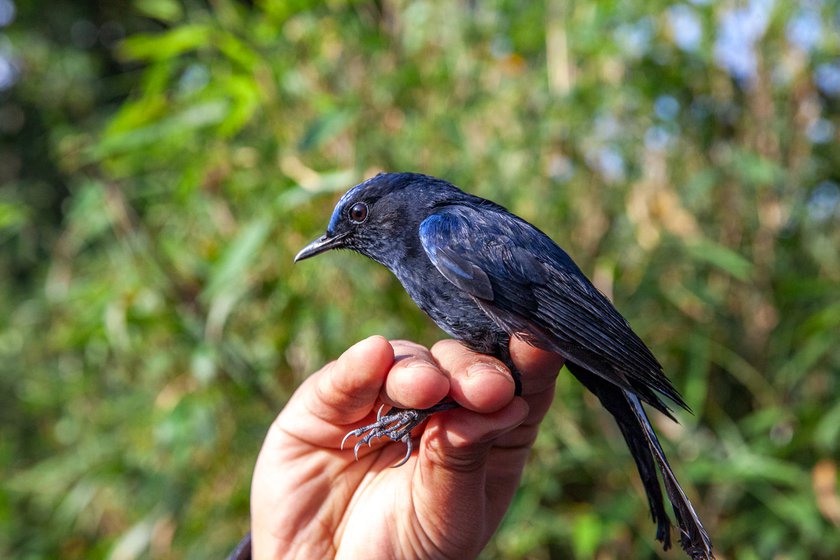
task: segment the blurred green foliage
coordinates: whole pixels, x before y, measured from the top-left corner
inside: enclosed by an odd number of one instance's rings
[[[323,229],[339,192],[379,170],[412,170],[442,176],[474,193],[492,198],[538,225],[566,247],[656,352],[696,413],[680,415],[681,425],[654,418],[673,462],[724,558],[828,559],[840,557],[840,344],[840,62],[837,0],[720,2],[446,2],[430,0],[236,2],[230,0],[0,1],[0,81],[0,556],[12,558],[207,558],[225,555],[247,528],[249,477],[264,431],[300,380],[364,336],[376,333],[431,343],[441,336],[383,268],[356,256],[337,254],[292,269],[294,252]],[[561,376],[556,403],[543,428],[514,507],[484,554],[486,558],[679,558],[681,552],[659,552],[632,461],[612,421],[578,385]]]

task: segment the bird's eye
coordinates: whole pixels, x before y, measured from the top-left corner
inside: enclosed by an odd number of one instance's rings
[[[353,205],[350,209],[348,214],[351,221],[355,223],[361,223],[365,221],[368,215],[368,206],[365,204],[360,202]]]

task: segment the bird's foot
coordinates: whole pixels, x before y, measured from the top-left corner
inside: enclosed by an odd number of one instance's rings
[[[381,406],[377,413],[377,421],[370,424],[351,431],[346,434],[341,443],[342,450],[347,440],[352,437],[360,438],[354,446],[354,456],[358,461],[358,452],[361,447],[366,444],[370,447],[373,439],[386,437],[394,441],[400,441],[406,444],[406,454],[393,468],[401,466],[407,462],[412,452],[413,448],[411,437],[411,431],[433,414],[440,411],[457,407],[458,405],[452,402],[442,402],[431,408],[422,410],[392,408],[386,415],[381,414],[385,405]]]

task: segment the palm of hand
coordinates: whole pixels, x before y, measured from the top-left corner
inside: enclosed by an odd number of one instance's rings
[[[356,345],[305,381],[272,426],[257,462],[252,489],[253,558],[310,558],[472,557],[481,550],[497,527],[514,494],[538,426],[552,399],[554,378],[561,363],[558,358],[515,341],[511,348],[514,359],[527,380],[523,398],[513,397],[513,383],[498,360],[473,353],[454,341],[442,341],[429,350],[408,342],[372,337]],[[401,407],[428,408],[448,395],[464,407],[435,415],[414,434],[422,433],[419,448],[402,468],[390,468],[402,458],[404,446],[387,441],[360,448],[358,462],[351,451],[338,449],[345,432],[372,418],[378,400]]]

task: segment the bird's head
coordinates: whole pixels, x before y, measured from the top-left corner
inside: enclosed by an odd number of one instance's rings
[[[335,208],[325,233],[302,249],[295,258],[295,263],[333,249],[350,249],[369,257],[391,268],[412,247],[419,247],[418,229],[421,222],[433,212],[434,208],[464,193],[445,181],[424,175],[411,173],[382,173],[354,187],[342,196]]]

